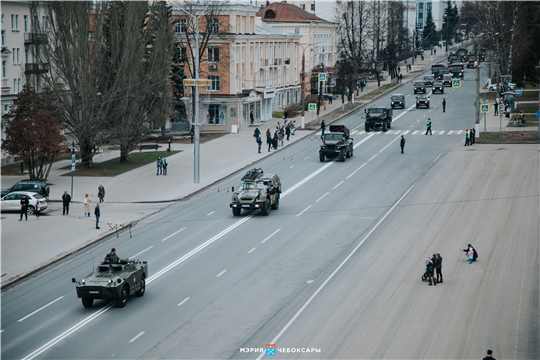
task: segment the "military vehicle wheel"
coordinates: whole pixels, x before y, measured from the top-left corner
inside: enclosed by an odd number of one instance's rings
[[[233,217],[234,216],[240,216],[241,213],[241,209],[239,208],[232,208]]]
[[[325,155],[321,154],[319,154],[320,162],[324,162],[325,160]]]
[[[367,124],[365,124],[365,131],[368,132],[369,132],[369,125]]]
[[[122,289],[120,296],[121,297],[116,300],[116,306],[119,307],[125,307],[125,305],[126,305],[129,293],[128,288],[125,284],[124,287]]]
[[[341,162],[344,162],[345,160],[345,151],[342,149],[340,153],[340,157],[339,158]]]
[[[277,194],[276,201],[271,205],[271,209],[276,210],[279,208],[279,203],[280,199],[279,198],[279,194]]]
[[[263,205],[261,209],[261,213],[264,217],[265,216],[269,215],[269,202],[270,201],[266,200]]]
[[[142,297],[145,293],[146,282],[145,281],[145,276],[143,275],[141,279],[141,288],[135,293],[137,297]]]
[[[346,151],[345,156],[347,157],[345,158],[350,158],[352,156],[352,152],[350,151]]]
[[[354,149],[352,146],[350,152],[350,157],[353,157]]]
[[[92,307],[93,303],[93,299],[91,298],[82,298],[82,303],[85,308],[87,308]]]
[[[382,129],[384,132],[387,131],[387,123],[385,120],[383,123]]]

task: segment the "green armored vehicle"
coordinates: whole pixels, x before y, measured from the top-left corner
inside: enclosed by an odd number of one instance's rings
[[[93,303],[94,299],[115,299],[117,307],[125,307],[129,295],[143,296],[145,292],[146,282],[145,280],[148,274],[148,267],[146,261],[136,261],[122,258],[118,264],[107,264],[103,263],[97,266],[97,270],[79,281],[72,277],[72,282],[76,284],[77,297],[82,299],[82,303],[84,307],[91,307]]]
[[[242,209],[252,210],[256,210],[260,209],[262,215],[267,216],[270,208],[277,210],[279,207],[279,203],[281,191],[281,181],[279,176],[271,174],[264,174],[263,169],[259,168],[254,168],[246,173],[242,178],[242,185],[235,191],[233,187],[233,193],[230,205],[234,216],[239,216]]]
[[[321,162],[324,162],[326,158],[333,158],[338,157],[340,161],[344,162],[346,158],[352,157],[354,151],[353,140],[350,136],[349,129],[343,125],[329,125],[329,133],[326,133],[321,137],[322,143],[319,150],[319,157]]]
[[[368,132],[373,128],[382,129],[382,131],[387,131],[387,129],[391,128],[392,118],[393,113],[391,108],[377,107],[373,107],[368,109],[364,109],[365,113],[365,131]]]

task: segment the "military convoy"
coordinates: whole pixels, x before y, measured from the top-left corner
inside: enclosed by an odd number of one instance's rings
[[[278,175],[270,174],[264,174],[263,169],[259,168],[250,169],[242,178],[240,187],[235,191],[233,187],[233,193],[230,205],[234,216],[240,216],[242,209],[251,210],[259,210],[262,215],[267,216],[269,213],[269,209],[278,210],[281,191],[281,181]]]
[[[319,154],[320,161],[324,162],[326,158],[332,158],[339,157],[339,160],[343,162],[347,158],[352,157],[354,149],[353,140],[350,136],[349,129],[343,125],[329,125],[329,132],[324,134],[321,139],[322,143],[320,147]]]
[[[391,128],[392,118],[393,112],[391,108],[377,107],[371,107],[373,108],[364,109],[365,113],[365,131],[368,132],[373,128],[382,129],[382,131],[386,131],[387,129]]]
[[[146,261],[142,262],[138,260],[121,259],[119,264],[108,264],[102,263],[98,265],[96,271],[91,273],[85,278],[78,281],[72,277],[72,282],[76,284],[77,297],[82,299],[83,306],[87,308],[92,306],[95,299],[103,299],[116,300],[116,307],[125,307],[129,296],[134,295],[141,297],[145,294],[146,286],[146,278],[148,275],[148,266]]]

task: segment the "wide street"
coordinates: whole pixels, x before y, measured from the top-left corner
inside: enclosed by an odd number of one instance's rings
[[[476,145],[464,147],[464,130],[474,125],[474,81],[464,81],[460,89],[445,88],[445,95],[431,95],[431,109],[415,109],[411,83],[405,83],[396,91],[406,95],[406,109],[394,111],[394,121],[390,132],[364,132],[363,107],[336,122],[350,127],[355,145],[354,156],[344,162],[319,162],[317,132],[254,164],[281,177],[283,192],[279,208],[266,217],[246,212],[234,218],[229,206],[231,192],[206,190],[170,206],[140,222],[128,233],[100,242],[23,281],[2,294],[2,359],[210,359],[263,357],[267,344],[276,344],[276,358],[332,359],[481,359],[489,347],[497,359],[539,359],[540,280],[539,233],[539,154],[537,145]],[[81,279],[87,275],[113,246],[121,256],[149,261],[146,296],[129,298],[126,308],[116,308],[112,303],[97,301],[87,310],[76,297],[71,278]],[[432,287],[421,281],[426,257],[438,252],[442,254],[444,283]],[[478,261],[469,265],[461,249],[470,243],[479,251]],[[222,189],[238,186],[242,173],[236,173],[217,184]],[[374,104],[388,107],[391,93],[376,100]],[[433,121],[433,135],[424,135],[427,117]],[[405,154],[400,154],[399,140],[402,133],[406,139]],[[474,70],[465,70],[465,80],[474,79]],[[441,101],[447,99],[446,113],[442,113]]]

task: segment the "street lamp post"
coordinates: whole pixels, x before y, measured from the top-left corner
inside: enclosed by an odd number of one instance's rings
[[[305,44],[295,43],[296,45],[301,47],[302,49],[302,69],[300,75],[301,73],[301,84],[302,82],[301,89],[301,129],[305,129],[305,115],[304,111],[305,107],[305,97],[304,93],[305,83],[305,50],[309,47],[314,45],[318,43],[317,41],[317,43],[309,44]]]

